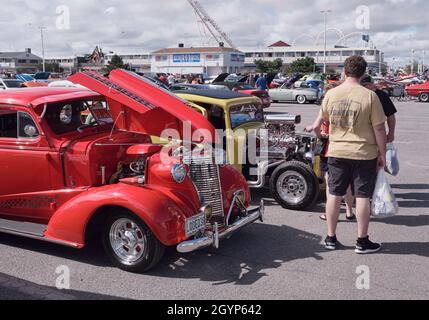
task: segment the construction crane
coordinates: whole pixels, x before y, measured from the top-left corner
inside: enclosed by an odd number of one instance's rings
[[[227,43],[231,48],[237,49],[236,48],[232,41],[228,36],[210,16],[200,3],[199,1],[195,0],[188,0],[188,1],[195,11],[196,14],[209,32],[215,40],[219,45]]]

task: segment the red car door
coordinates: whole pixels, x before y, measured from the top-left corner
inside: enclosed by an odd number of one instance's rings
[[[50,150],[44,137],[29,111],[11,107],[0,107],[0,204],[0,216],[12,216],[18,218],[27,218],[29,217],[43,220],[49,216],[52,210],[54,199],[49,195],[52,189],[49,166]]]

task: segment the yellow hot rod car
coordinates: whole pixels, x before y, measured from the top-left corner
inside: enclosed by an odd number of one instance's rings
[[[289,114],[275,115],[265,115],[260,100],[256,97],[235,92],[220,90],[184,90],[173,92],[178,96],[190,102],[190,106],[203,114],[214,126],[217,130],[224,132],[222,141],[226,156],[226,162],[233,165],[243,173],[251,188],[263,188],[268,186],[277,202],[285,208],[295,210],[305,210],[315,202],[319,194],[320,186],[318,158],[315,154],[316,139],[313,135],[295,133],[295,125],[300,122],[300,117]],[[254,137],[257,156],[255,161],[251,161],[249,137]]]

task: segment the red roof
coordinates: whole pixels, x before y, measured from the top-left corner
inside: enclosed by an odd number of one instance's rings
[[[283,41],[278,41],[268,46],[269,47],[289,47],[291,46],[287,43]]]
[[[12,104],[33,107],[44,103],[48,103],[78,99],[83,98],[92,98],[97,97],[100,95],[84,88],[62,88],[40,87],[33,88],[23,88],[0,91],[0,104],[4,104],[8,105]]]

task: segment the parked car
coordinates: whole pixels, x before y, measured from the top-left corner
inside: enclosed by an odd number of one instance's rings
[[[319,98],[319,90],[311,88],[289,88],[286,82],[282,87],[275,89],[269,89],[269,95],[273,103],[277,103],[281,101],[289,101],[287,102],[295,101],[300,104],[311,103],[315,103]]]
[[[0,90],[7,90],[11,89],[22,88],[24,82],[20,80],[16,79],[9,79],[11,78],[1,79],[0,77]]]
[[[191,142],[187,147],[172,139],[168,145],[170,152],[162,153],[165,146],[153,144],[150,135],[159,136],[167,128],[183,132],[180,127],[191,120],[191,133],[201,128],[215,136],[214,128],[206,119],[181,100],[133,73],[117,69],[106,78],[96,73],[78,73],[67,79],[86,88],[32,88],[0,92],[0,174],[2,178],[0,186],[0,232],[7,233],[81,249],[91,241],[101,241],[107,254],[115,266],[127,271],[142,272],[153,268],[161,259],[165,247],[176,246],[179,252],[190,252],[210,246],[218,247],[221,239],[228,238],[239,229],[262,218],[264,210],[263,201],[256,209],[249,209],[250,193],[245,179],[233,166],[215,164],[212,156],[195,151],[201,140]],[[81,114],[87,111],[91,113],[93,120],[89,123],[82,122]]]
[[[429,102],[429,81],[422,84],[418,84],[409,86],[405,89],[407,92],[409,96],[418,97],[420,102]]]
[[[173,85],[169,87],[169,89],[174,92],[174,91],[187,90],[211,90],[209,89],[218,90],[228,90],[230,89],[226,86],[215,85],[209,84],[195,84],[181,83],[177,83]]]
[[[295,210],[304,210],[313,204],[319,194],[319,178],[320,172],[315,155],[315,147],[316,141],[315,137],[307,134],[298,134],[295,130],[295,125],[300,122],[300,116],[290,114],[274,115],[265,116],[260,106],[260,101],[254,97],[235,92],[208,90],[188,90],[175,92],[180,97],[200,107],[194,107],[210,121],[216,129],[225,130],[226,134],[224,146],[226,152],[227,162],[243,173],[247,180],[250,187],[258,189],[268,186],[277,202],[285,208]],[[249,159],[247,140],[248,135],[256,135],[256,140],[260,141],[266,138],[259,134],[261,129],[268,129],[268,151],[258,150],[262,154],[266,153],[266,157],[261,157],[257,164],[247,161],[243,161],[242,155]],[[241,136],[244,132],[246,137]]]
[[[389,96],[394,97],[403,96],[403,95],[405,91],[405,86],[404,84],[391,81],[384,79],[374,79],[374,83],[377,88],[378,89],[383,91],[389,95]]]
[[[245,94],[252,95],[260,99],[262,104],[263,109],[264,108],[269,108],[271,105],[271,100],[269,96],[267,91],[261,90],[259,90],[248,84],[240,82],[220,82],[216,83],[213,83],[212,86],[219,86],[226,87],[230,90]]]

